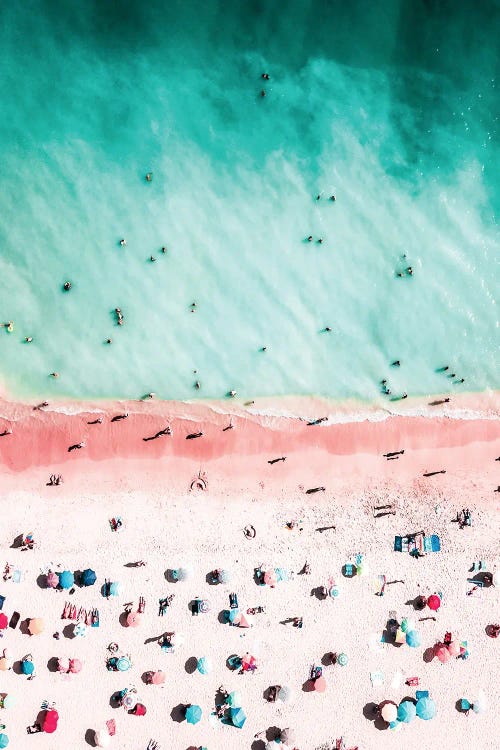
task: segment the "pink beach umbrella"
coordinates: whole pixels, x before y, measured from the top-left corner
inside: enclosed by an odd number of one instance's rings
[[[0,612],[0,630],[5,630],[8,626],[8,619],[4,612]]]
[[[130,612],[127,616],[127,626],[130,627],[138,627],[141,621],[141,614],[138,612]]]
[[[151,678],[151,683],[157,685],[165,683],[165,674],[163,671],[159,670],[159,671],[154,672]]]
[[[457,641],[453,641],[448,645],[448,650],[451,655],[451,656],[456,657],[460,655],[461,651],[460,643]]]
[[[62,657],[64,658],[58,658],[58,672],[63,673],[68,673],[70,670],[70,662],[69,658]]]
[[[270,569],[264,573],[264,583],[272,587],[274,587],[277,583],[277,577],[276,573],[274,569]]]
[[[78,673],[82,670],[83,664],[79,659],[74,658],[69,660],[69,672],[73,674],[77,674]]]
[[[326,688],[326,682],[325,677],[321,676],[314,680],[314,690],[317,692],[321,693],[325,692]]]
[[[242,667],[243,671],[252,671],[256,669],[256,661],[255,657],[247,652],[242,658]]]
[[[453,656],[448,649],[444,644],[438,644],[434,650],[435,655],[441,663],[446,663]]]
[[[57,574],[53,571],[49,571],[47,575],[46,582],[48,588],[50,588],[54,589],[58,587],[59,583],[59,578]]]

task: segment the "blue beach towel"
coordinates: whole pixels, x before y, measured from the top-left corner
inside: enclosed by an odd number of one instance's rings
[[[433,552],[440,552],[441,550],[440,540],[438,535],[431,535],[431,539],[432,549]]]

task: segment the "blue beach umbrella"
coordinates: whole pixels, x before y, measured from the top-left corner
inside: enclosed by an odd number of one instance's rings
[[[422,697],[417,701],[416,708],[416,713],[418,717],[424,720],[429,720],[435,717],[436,713],[436,704],[431,698],[427,697]]]
[[[28,676],[33,674],[35,669],[34,664],[31,660],[27,659],[24,659],[21,664],[22,672],[24,675],[28,675]]]
[[[237,708],[241,706],[242,701],[242,697],[240,692],[238,691],[234,691],[229,694],[229,695],[227,699],[228,704],[233,708]]]
[[[121,588],[119,583],[117,582],[113,582],[109,584],[109,595],[114,596],[118,596],[120,593]]]
[[[409,723],[415,718],[416,714],[416,708],[414,703],[410,701],[406,700],[399,705],[398,710],[397,717],[399,722],[405,723]]]
[[[82,578],[82,582],[84,586],[89,586],[94,585],[97,579],[95,572],[91,569],[87,569],[83,571]]]
[[[197,704],[191,704],[186,710],[185,717],[187,722],[191,724],[197,724],[201,720],[202,714],[202,710]]]
[[[227,619],[230,624],[233,624],[240,613],[239,614],[239,609],[235,608],[237,609],[232,609],[228,611],[228,614]]]
[[[125,656],[121,656],[117,661],[116,666],[118,670],[119,671],[123,672],[127,671],[132,667],[131,662],[129,658]]]
[[[197,665],[197,669],[201,674],[206,675],[212,671],[212,666],[210,660],[206,657],[202,657],[198,659]]]
[[[0,735],[0,748],[5,748],[7,747],[9,743],[9,739],[7,735],[2,733]]]
[[[237,728],[242,728],[247,718],[245,713],[242,708],[230,708],[230,718],[233,725]]]
[[[59,578],[59,584],[62,589],[70,589],[74,584],[74,575],[70,570],[66,570],[58,574]]]
[[[406,642],[410,647],[415,648],[421,646],[421,640],[420,635],[417,630],[412,630],[406,633]]]

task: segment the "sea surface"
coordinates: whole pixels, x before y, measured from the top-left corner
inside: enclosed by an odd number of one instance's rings
[[[379,400],[382,377],[394,395],[487,390],[500,387],[498,312],[500,169],[498,134],[500,5],[496,0],[395,0],[342,2],[338,0],[126,1],[16,1],[2,4],[0,15],[0,322],[14,321],[14,330],[0,329],[0,389],[16,398],[136,398],[150,391],[165,399],[220,398],[233,388],[242,398],[306,394],[365,401]],[[115,307],[123,311],[124,325],[116,325]]]

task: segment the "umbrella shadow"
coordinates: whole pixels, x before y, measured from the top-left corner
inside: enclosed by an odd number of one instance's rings
[[[423,660],[425,663],[429,663],[433,660],[435,655],[434,650],[434,648],[430,647],[424,651],[423,656]]]
[[[316,597],[319,601],[323,601],[327,599],[328,595],[328,594],[325,587],[323,586],[317,586],[311,590],[311,594],[309,595]]]
[[[165,571],[164,575],[166,580],[170,583],[177,583],[178,581],[175,575],[174,569],[170,569],[170,568]]]
[[[79,588],[83,588],[84,587],[83,580],[83,571],[79,570],[75,570],[77,571],[74,571],[74,577],[75,585],[79,587]]]
[[[212,586],[216,586],[220,582],[213,577],[213,573],[209,572],[208,574],[207,572],[205,579],[207,584]]]
[[[378,708],[378,704],[372,702],[368,702],[363,708],[363,714],[364,718],[374,723],[375,728],[382,731],[388,728],[388,723],[384,721],[380,715]]]
[[[95,730],[90,728],[86,730],[85,735],[85,742],[90,746],[94,748],[97,747],[95,741]]]
[[[13,663],[12,669],[14,673],[18,675],[22,675],[23,674],[22,667],[22,662],[23,661],[19,660]]]
[[[232,671],[235,671],[241,668],[241,659],[237,654],[233,654],[227,658],[226,663],[227,668]]]
[[[36,583],[39,588],[44,589],[50,588],[47,584],[47,576],[44,574],[39,574],[36,579]]]
[[[187,674],[192,674],[196,672],[197,668],[198,660],[196,657],[192,656],[187,659],[184,666],[185,670]]]
[[[143,672],[141,676],[141,681],[146,685],[150,685],[151,683],[151,678],[154,673],[154,671],[153,670],[149,670],[144,672]]]
[[[73,639],[76,637],[74,631],[74,624],[69,624],[64,627],[62,632],[64,637],[68,639]]]
[[[265,750],[266,744],[262,739],[257,739],[256,741],[255,739],[251,746],[251,750]]]
[[[185,716],[187,705],[185,704],[178,704],[171,710],[170,715],[172,720],[177,723],[181,723],[185,720]]]
[[[11,549],[18,549],[22,547],[23,545],[24,538],[23,534],[19,534],[19,535],[15,537],[11,546]]]
[[[327,652],[322,656],[321,660],[321,664],[326,667],[328,666],[332,666],[334,662],[332,660],[333,655],[332,652]]]
[[[119,622],[122,627],[127,628],[129,627],[127,622],[127,618],[129,613],[128,611],[123,611],[119,616]]]
[[[302,687],[302,691],[305,692],[313,692],[314,690],[314,684],[313,680],[309,679],[303,683]]]
[[[29,626],[30,618],[26,618],[20,622],[19,628],[21,633],[24,635],[28,635],[31,636],[31,634],[29,630]]]
[[[266,731],[266,738],[268,742],[271,742],[276,740],[280,737],[281,733],[281,729],[275,726],[270,726]]]
[[[398,622],[391,618],[387,620],[386,626],[383,632],[383,639],[384,643],[390,644],[397,648],[398,648],[403,644],[398,644],[395,639]]]
[[[121,700],[120,691],[116,691],[110,696],[109,703],[109,704],[111,708],[116,709],[120,707],[121,705]]]
[[[259,586],[264,585],[263,574],[261,568],[255,568],[254,570],[254,574],[253,579],[255,583],[255,584]]]
[[[58,661],[59,661],[57,657],[52,657],[48,660],[47,664],[47,668],[49,672],[54,673],[58,672]]]
[[[218,622],[221,624],[228,624],[228,610],[221,610],[218,615]]]

